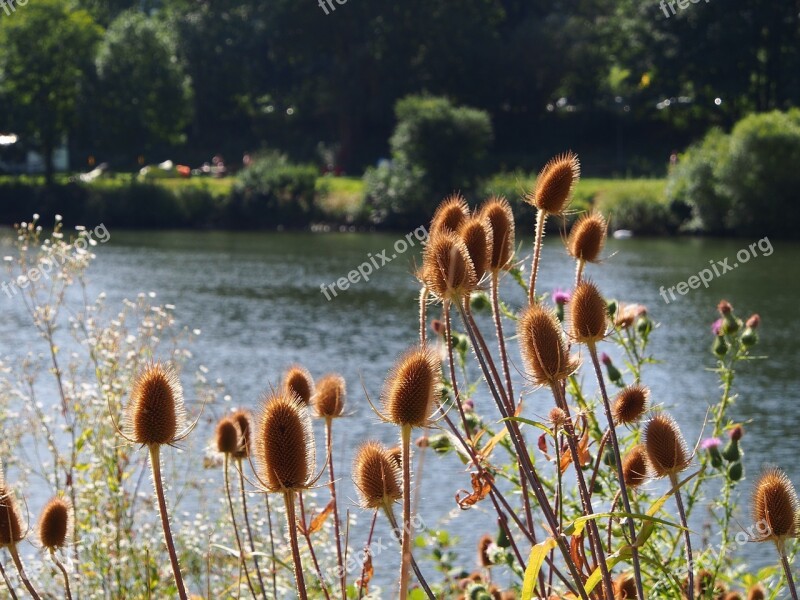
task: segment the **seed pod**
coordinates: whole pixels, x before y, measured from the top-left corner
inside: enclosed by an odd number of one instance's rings
[[[518,329],[521,353],[525,363],[536,384],[542,385],[555,383],[568,377],[577,367],[577,362],[570,359],[562,334],[561,328],[554,314],[537,304],[533,304],[526,308],[519,320]]]
[[[300,365],[294,365],[289,368],[285,374],[283,384],[283,389],[287,394],[295,396],[308,406],[314,393],[314,382],[308,370]]]
[[[402,450],[398,445],[387,450],[388,455],[391,460],[395,463],[398,469],[402,469]]]
[[[402,497],[400,482],[401,478],[400,467],[384,446],[374,441],[367,441],[357,449],[353,467],[353,478],[355,486],[359,493],[362,506],[369,509],[381,508],[390,505]]]
[[[341,416],[344,408],[346,393],[346,384],[344,378],[336,374],[331,374],[323,377],[317,382],[316,389],[312,401],[316,411],[317,416],[325,418],[337,418]]]
[[[477,287],[477,276],[466,246],[462,240],[455,234],[444,232],[431,237],[425,249],[423,258],[422,279],[429,290],[439,298],[459,302],[470,294]]]
[[[296,397],[284,393],[268,397],[264,402],[259,416],[255,450],[261,480],[269,492],[280,492],[299,491],[310,487],[315,467],[315,453],[314,438],[307,407]]]
[[[583,280],[577,286],[569,303],[570,315],[570,333],[572,338],[579,343],[596,343],[604,338],[607,326],[607,306],[597,287],[588,280]]]
[[[2,465],[0,465],[0,548],[15,544],[24,538],[24,527],[20,510],[15,498],[12,490],[6,485],[2,471]]]
[[[428,347],[416,347],[406,352],[398,361],[388,375],[382,396],[383,407],[386,418],[391,422],[400,426],[422,427],[428,423],[437,397],[440,392],[441,378],[441,362],[435,353]]]
[[[493,253],[492,246],[493,244],[492,229],[487,220],[479,215],[474,215],[462,224],[458,232],[460,237],[464,243],[475,270],[476,278],[479,281],[491,267]]]
[[[534,193],[526,197],[526,200],[548,215],[560,215],[568,204],[575,185],[580,177],[580,164],[577,156],[572,151],[553,158],[544,166],[537,178]]]
[[[73,508],[69,499],[54,496],[45,506],[40,517],[38,528],[39,541],[42,547],[52,551],[65,546],[73,531]]]
[[[673,418],[664,413],[658,413],[645,424],[643,432],[644,442],[650,466],[657,477],[672,476],[684,470],[690,464],[690,458],[686,443],[678,425]]]
[[[762,473],[755,484],[752,499],[753,519],[757,526],[758,536],[755,541],[763,541],[770,540],[781,543],[787,538],[798,536],[798,499],[795,488],[783,470],[776,468],[769,468]]]
[[[478,561],[480,566],[487,568],[493,564],[488,554],[488,550],[493,541],[494,541],[491,535],[485,534],[478,540]]]
[[[239,429],[235,421],[228,417],[224,417],[218,422],[215,433],[217,452],[224,454],[234,454],[238,451],[241,437]]]
[[[459,194],[455,194],[448,197],[443,201],[439,205],[434,213],[430,227],[430,237],[437,233],[446,232],[456,233],[469,216],[469,208],[464,198]]]
[[[234,454],[234,458],[239,459],[246,459],[250,454],[250,445],[252,440],[251,429],[251,417],[250,412],[244,409],[239,409],[230,415],[230,419],[237,423],[239,434],[239,440],[236,452]]]
[[[126,412],[126,436],[134,442],[149,446],[167,444],[174,442],[185,425],[185,411],[182,387],[176,373],[171,366],[156,362],[145,368],[134,381],[130,399]]]
[[[645,413],[648,407],[650,391],[647,387],[637,384],[628,386],[619,392],[612,408],[612,412],[615,424],[620,425],[630,425],[638,422]]]
[[[766,592],[762,584],[758,583],[751,587],[748,591],[747,600],[765,600],[766,596]]]
[[[567,242],[568,253],[577,260],[582,260],[588,262],[597,262],[606,240],[607,234],[607,224],[605,219],[600,213],[587,213],[579,218],[572,227]]]
[[[638,598],[635,580],[633,575],[629,573],[623,573],[616,578],[614,582],[614,590],[615,600],[632,600]]]
[[[648,480],[648,466],[646,450],[643,445],[637,443],[628,453],[624,458],[622,466],[624,482],[628,488],[635,488],[640,486]]]
[[[507,200],[501,197],[490,197],[481,207],[479,213],[481,217],[485,219],[492,231],[492,255],[489,268],[494,271],[511,268],[515,241],[515,228],[513,212]]]

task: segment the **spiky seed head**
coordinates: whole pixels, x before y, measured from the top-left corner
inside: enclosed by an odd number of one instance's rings
[[[283,383],[283,390],[290,395],[293,395],[300,399],[305,405],[309,405],[314,392],[314,382],[309,372],[305,367],[298,365],[293,365],[285,372]]]
[[[630,573],[623,573],[616,578],[614,582],[614,592],[615,600],[632,600],[638,598],[634,575]]]
[[[398,469],[402,469],[402,449],[398,446],[394,446],[394,447],[387,449],[388,455],[396,465]]]
[[[770,540],[782,544],[786,538],[798,536],[798,499],[796,491],[792,483],[782,469],[772,467],[763,471],[753,488],[752,503],[753,518],[758,534],[757,541],[765,541]]]
[[[16,543],[24,539],[24,528],[21,513],[12,489],[7,486],[4,478],[2,464],[0,464],[0,547],[5,547]]]
[[[296,396],[292,396],[284,392],[271,395],[264,400],[258,420],[255,448],[256,457],[261,481],[269,492],[283,492],[304,490],[310,487],[315,468],[315,448],[313,432],[307,406]]]
[[[330,374],[323,377],[317,381],[315,392],[312,401],[317,416],[324,418],[337,418],[341,416],[344,409],[346,393],[346,383],[344,378],[337,374]]]
[[[640,486],[648,480],[648,463],[646,450],[642,444],[637,444],[630,450],[624,458],[622,464],[623,476],[626,486],[630,488],[635,488]]]
[[[473,291],[477,285],[477,276],[466,246],[462,240],[454,233],[444,232],[431,237],[423,255],[422,279],[430,291],[439,298],[459,302]]]
[[[691,461],[685,440],[677,423],[672,417],[665,413],[657,413],[645,425],[643,431],[643,437],[649,463],[653,472],[657,477],[672,476],[686,469]]]
[[[176,373],[171,365],[156,362],[147,366],[134,380],[126,415],[126,436],[135,442],[145,445],[159,445],[173,443],[185,426],[185,410],[182,387]]]
[[[485,568],[490,566],[493,564],[488,554],[488,550],[493,541],[494,541],[491,535],[485,534],[478,540],[478,559],[479,565]]]
[[[441,361],[435,352],[429,347],[415,347],[403,354],[390,372],[386,380],[382,396],[382,400],[385,417],[391,422],[399,426],[423,427],[428,423],[436,400],[440,392],[441,380]]]
[[[53,497],[45,506],[40,517],[38,527],[38,535],[41,546],[49,550],[55,550],[64,547],[71,537],[73,530],[73,508],[70,499],[59,497]]]
[[[567,240],[567,249],[570,255],[577,260],[582,260],[588,262],[597,262],[605,244],[607,233],[607,222],[601,214],[592,212],[582,216],[574,223]]]
[[[726,593],[722,600],[742,600],[742,596],[739,592],[731,591],[727,593]]]
[[[630,425],[639,421],[645,413],[648,408],[650,391],[647,387],[639,384],[635,384],[626,387],[619,392],[612,408],[612,414],[616,425]]]
[[[491,267],[493,238],[492,230],[487,220],[478,215],[473,215],[461,225],[458,233],[465,245],[469,256],[475,269],[476,279],[480,280]]]
[[[560,215],[568,204],[574,187],[580,176],[580,165],[577,155],[571,152],[567,152],[551,159],[542,169],[537,178],[533,194],[526,199],[540,210],[551,215]]]
[[[481,207],[479,213],[485,220],[492,232],[492,252],[490,264],[490,269],[495,272],[499,270],[511,268],[515,242],[515,226],[513,212],[507,200],[502,197],[490,197]]]
[[[216,446],[218,453],[233,455],[238,451],[241,437],[237,423],[229,417],[224,417],[218,422],[215,433]]]
[[[749,588],[747,596],[747,600],[765,600],[766,596],[766,592],[762,584],[759,583]]]
[[[520,347],[522,356],[530,374],[538,385],[551,384],[567,378],[577,367],[576,361],[570,359],[564,340],[561,328],[554,313],[537,304],[533,304],[526,308],[519,320],[518,329]]]
[[[430,236],[442,232],[449,232],[454,233],[458,231],[463,222],[467,220],[469,216],[469,208],[464,198],[459,194],[453,194],[441,202],[434,213],[430,227]]]
[[[402,497],[401,484],[401,473],[399,464],[390,454],[386,447],[376,441],[367,441],[359,447],[356,453],[353,465],[353,479],[360,496],[362,507],[372,509],[388,506]]]
[[[234,454],[234,458],[239,459],[246,459],[250,454],[250,447],[252,439],[251,419],[251,415],[249,411],[245,409],[239,409],[230,415],[230,419],[235,422],[238,428],[239,435],[239,439],[236,452]]]
[[[564,410],[558,407],[554,407],[549,411],[548,420],[554,429],[563,429],[567,422],[567,416]]]
[[[573,293],[569,304],[570,314],[570,336],[579,343],[596,343],[605,337],[608,315],[606,302],[601,295],[596,285],[587,280],[583,280],[578,285]]]

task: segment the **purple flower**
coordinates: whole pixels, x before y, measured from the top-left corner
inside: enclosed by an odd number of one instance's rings
[[[708,438],[702,441],[701,448],[705,450],[708,450],[712,448],[716,448],[720,446],[722,442],[719,438],[713,437],[715,438]]]
[[[570,301],[570,293],[559,288],[557,288],[553,293],[552,297],[554,302],[558,305],[564,305]]]
[[[722,318],[718,319],[712,324],[711,328],[712,332],[715,336],[719,336],[721,334],[721,330],[723,323]]]
[[[602,352],[600,356],[600,359],[603,364],[608,365],[612,363],[612,361],[608,354],[604,352]]]

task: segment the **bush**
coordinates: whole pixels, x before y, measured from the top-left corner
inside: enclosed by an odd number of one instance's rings
[[[665,200],[662,186],[649,185],[643,182],[637,182],[637,185],[629,185],[602,192],[596,197],[595,207],[609,219],[611,229],[629,229],[639,234],[660,235],[676,233],[691,214],[691,207],[679,201],[669,202]]]
[[[364,177],[364,190],[367,204],[371,211],[371,220],[377,224],[390,222],[394,226],[404,228],[417,225],[432,201],[430,192],[424,181],[422,170],[408,165],[405,161],[397,160],[366,170]]]

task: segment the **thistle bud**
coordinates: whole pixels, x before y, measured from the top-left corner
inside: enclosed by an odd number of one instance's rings
[[[758,336],[755,330],[749,326],[744,329],[741,337],[741,341],[744,346],[749,348],[755,345],[758,341]]]
[[[728,468],[728,476],[731,481],[735,482],[741,480],[745,471],[741,462],[735,462],[730,464]]]
[[[722,452],[722,455],[725,460],[729,462],[738,462],[741,458],[741,452],[739,446],[739,441],[743,434],[742,426],[738,425],[731,429],[729,434],[730,440]]]
[[[760,316],[757,314],[753,314],[747,319],[746,323],[746,327],[754,330],[758,328],[760,324]]]
[[[712,349],[714,355],[720,358],[724,357],[728,353],[729,347],[724,338],[724,336],[718,335],[715,340]]]
[[[606,367],[608,377],[610,381],[621,387],[625,385],[622,379],[622,375],[618,369],[614,365],[610,357],[605,353],[601,353],[601,361]]]
[[[710,438],[703,441],[701,445],[702,448],[708,451],[711,464],[714,468],[719,468],[722,466],[723,462],[722,456],[719,448],[721,444],[721,440],[718,438]]]

